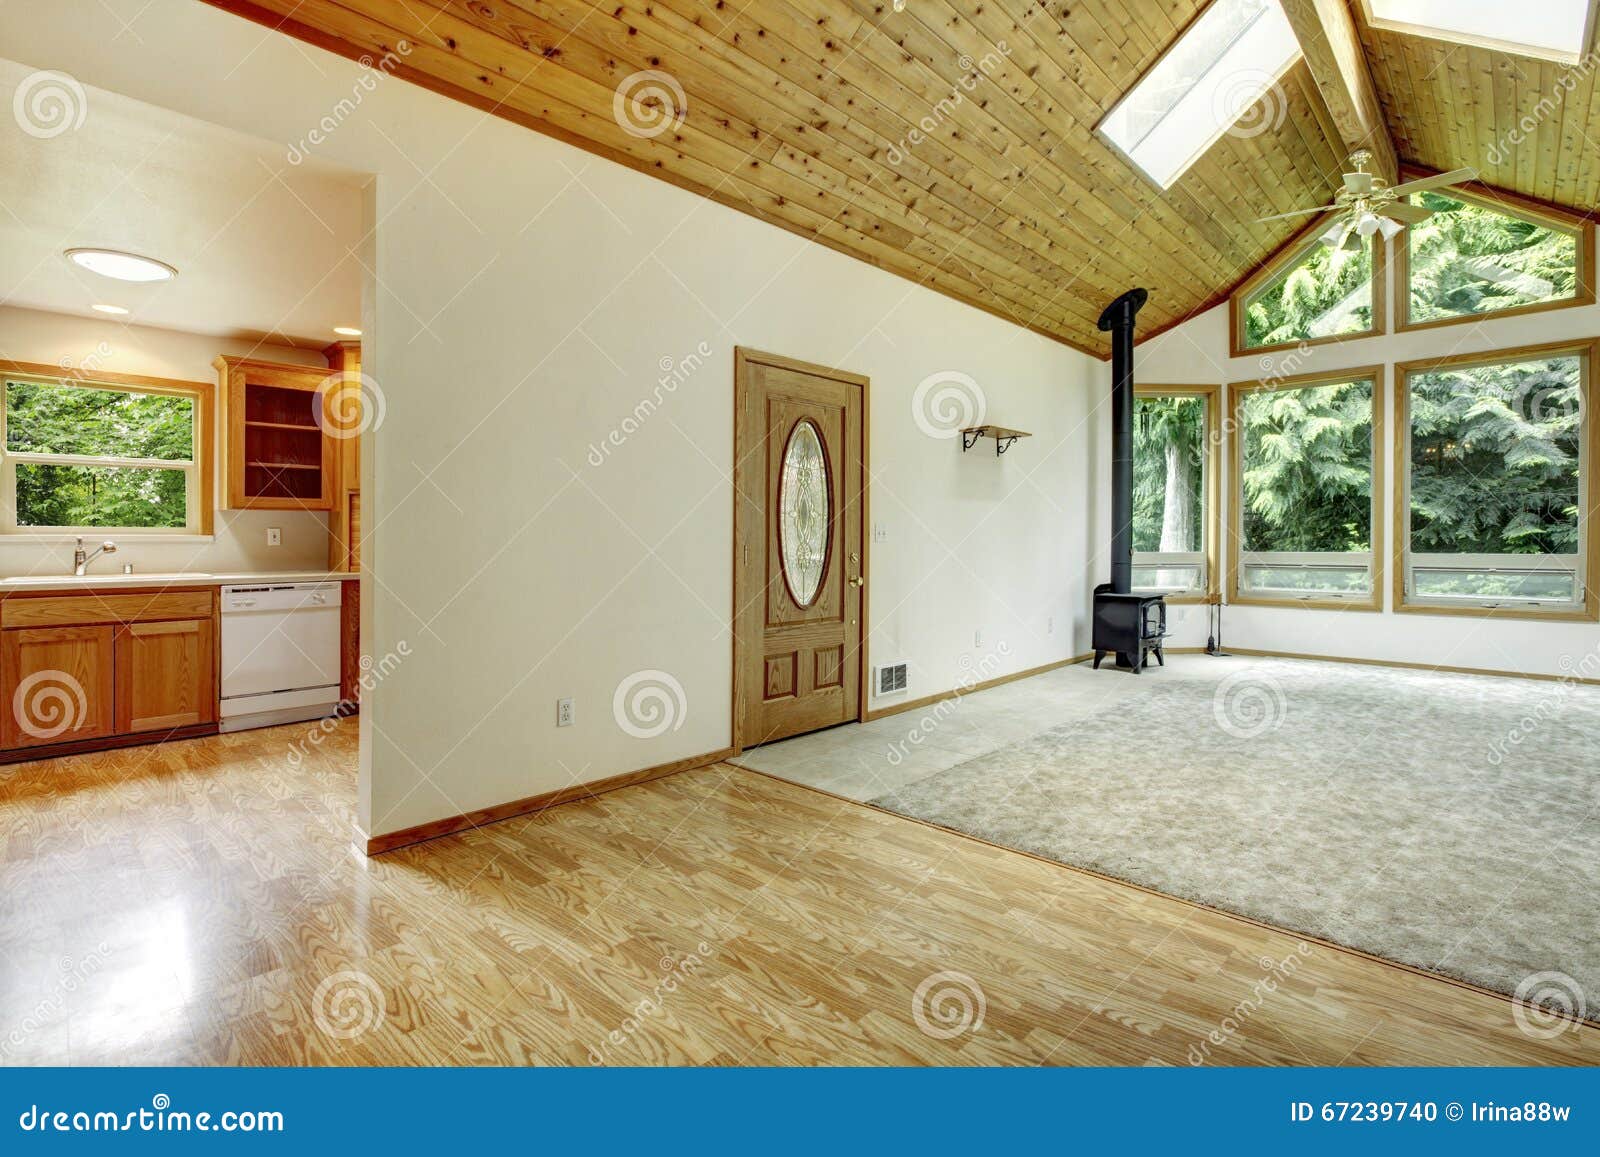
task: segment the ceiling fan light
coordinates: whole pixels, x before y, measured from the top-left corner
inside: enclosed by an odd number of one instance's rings
[[[1385,240],[1392,240],[1405,229],[1405,225],[1401,222],[1386,217],[1379,220],[1379,228]]]
[[[1373,212],[1367,211],[1362,214],[1356,224],[1356,230],[1362,238],[1370,237],[1380,229],[1380,220]]]
[[[1345,227],[1345,222],[1342,218],[1334,222],[1334,224],[1319,238],[1320,242],[1330,248],[1337,248],[1341,245]]]

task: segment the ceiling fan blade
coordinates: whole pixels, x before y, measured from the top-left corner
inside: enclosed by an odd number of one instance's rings
[[[1405,183],[1391,188],[1390,192],[1400,196],[1462,183],[1476,179],[1479,175],[1476,169],[1468,167]]]
[[[1257,223],[1267,222],[1301,216],[1331,211],[1339,207],[1335,205],[1329,205],[1320,207],[1293,211],[1255,219]]]
[[[1433,211],[1419,206],[1403,202],[1395,202],[1373,209],[1376,214],[1393,219],[1407,225],[1417,224],[1432,216]]]

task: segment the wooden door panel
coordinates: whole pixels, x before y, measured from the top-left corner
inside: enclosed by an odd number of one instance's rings
[[[739,393],[736,476],[738,553],[736,560],[737,626],[740,658],[736,678],[737,740],[745,746],[856,719],[859,714],[864,567],[863,512],[865,379],[741,351],[736,376]],[[794,552],[801,565],[786,570],[784,544],[787,536],[807,547]],[[796,461],[806,467],[786,474],[786,455],[803,439]],[[817,575],[814,591],[805,579]]]
[[[212,722],[215,717],[215,701],[212,623],[211,619],[132,624],[118,631],[116,649],[116,719],[118,732],[129,733],[168,729]]]
[[[0,684],[8,701],[0,715],[0,741],[9,749],[93,739],[114,733],[114,627],[107,625],[7,629],[0,633]]]

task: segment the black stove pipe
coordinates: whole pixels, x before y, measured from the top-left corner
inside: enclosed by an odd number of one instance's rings
[[[1133,426],[1134,405],[1133,358],[1135,317],[1148,298],[1147,289],[1135,288],[1121,295],[1106,308],[1098,320],[1098,329],[1111,333],[1112,355],[1112,529],[1109,589],[1116,593],[1127,594],[1132,588]]]

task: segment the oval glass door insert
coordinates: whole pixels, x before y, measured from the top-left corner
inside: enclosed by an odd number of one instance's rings
[[[783,455],[778,500],[778,529],[780,553],[786,583],[795,602],[802,607],[809,607],[818,596],[827,558],[830,536],[831,505],[825,455],[817,427],[810,419],[801,419],[792,430]]]

